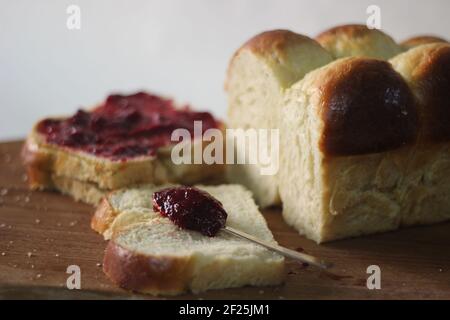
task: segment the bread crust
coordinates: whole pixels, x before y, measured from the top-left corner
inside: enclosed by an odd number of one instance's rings
[[[104,197],[100,203],[97,207],[93,216],[92,217],[90,227],[95,231],[102,234],[106,231],[114,220],[117,214],[108,201],[108,197]]]
[[[312,39],[306,36],[298,34],[289,30],[277,29],[279,30],[274,30],[263,32],[253,37],[246,42],[235,54],[236,56],[242,50],[250,50],[255,53],[260,55],[267,56],[274,53],[282,57],[285,55],[285,50],[287,46],[290,46],[295,43],[299,44],[302,43],[310,43]]]
[[[420,92],[418,98],[420,102],[419,107],[420,116],[423,122],[421,136],[423,140],[437,142],[450,141],[450,45],[446,44],[432,44],[418,49],[422,51],[423,55],[416,67],[412,76],[412,80],[415,90]]]
[[[416,47],[420,45],[435,43],[448,43],[448,41],[440,37],[429,35],[421,35],[413,37],[412,37],[402,42],[401,43],[401,44],[404,48],[409,49]]]
[[[315,39],[326,49],[332,53],[335,58],[339,58],[351,56],[364,56],[381,59],[388,59],[398,54],[403,51],[403,48],[399,45],[387,34],[377,29],[369,29],[366,25],[352,24],[347,24],[331,28],[319,34]]]
[[[348,58],[336,62],[318,79],[321,92],[321,101],[319,115],[322,119],[324,127],[320,142],[320,147],[325,156],[340,156],[376,153],[398,148],[414,142],[417,134],[417,110],[413,95],[407,84],[399,74],[395,72],[389,63],[384,61],[365,58]]]
[[[227,92],[229,89],[229,84],[232,74],[233,66],[240,54],[249,51],[265,60],[268,66],[274,69],[277,74],[281,75],[285,74],[286,80],[280,82],[284,86],[288,86],[298,79],[295,70],[298,66],[298,53],[295,49],[300,47],[303,52],[310,51],[312,56],[326,53],[316,41],[308,37],[288,30],[279,29],[263,32],[253,37],[243,44],[233,55],[228,66],[226,79],[224,86]],[[329,59],[333,60],[330,54]]]
[[[177,257],[161,256],[157,257],[147,256],[127,249],[122,247],[111,240],[108,244],[105,253],[103,263],[103,270],[110,280],[119,286],[126,289],[154,295],[173,295],[182,293],[188,290],[189,280],[192,274],[193,264],[192,258],[186,257]]]
[[[320,42],[320,43],[329,41],[334,37],[338,35],[345,35],[349,37],[354,39],[363,37],[371,34],[375,32],[382,32],[376,29],[369,29],[367,26],[359,24],[346,24],[344,25],[340,25],[336,26],[324,31],[317,36],[316,40]]]

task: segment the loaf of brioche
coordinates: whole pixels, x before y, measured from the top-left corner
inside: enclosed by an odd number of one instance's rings
[[[238,287],[248,285],[260,286],[281,284],[284,277],[284,258],[260,246],[245,240],[219,232],[215,237],[208,237],[194,231],[180,229],[169,220],[152,211],[152,193],[166,186],[157,187],[149,185],[114,192],[104,198],[93,219],[92,225],[94,229],[111,239],[105,252],[103,267],[106,274],[113,282],[126,289],[156,295],[174,295],[190,291],[196,293],[211,289]],[[238,185],[222,185],[220,186],[197,186],[221,202],[228,215],[226,224],[272,243],[276,243],[263,217],[258,210],[249,191]]]
[[[22,152],[22,157],[27,171],[29,184],[31,189],[54,189],[71,196],[76,200],[96,205],[104,194],[112,190],[144,183],[162,184],[168,182],[191,184],[199,182],[215,182],[221,180],[224,172],[224,166],[220,164],[174,164],[171,158],[171,151],[174,143],[158,148],[156,154],[146,155],[130,156],[125,159],[118,159],[107,157],[102,157],[92,153],[48,142],[45,136],[38,130],[38,126],[42,121],[33,127],[24,145]],[[204,148],[208,143],[199,138],[195,138],[191,143],[190,148],[192,153],[196,144],[202,144]],[[141,92],[135,95],[143,95]]]
[[[312,39],[286,30],[275,30],[262,33],[251,39],[237,50],[230,63],[226,85],[226,89],[228,93],[228,124],[231,128],[250,129],[278,129],[279,113],[284,91],[310,71],[333,61],[331,55]],[[261,162],[254,164],[231,165],[227,167],[227,174],[230,181],[234,183],[240,183],[248,187],[253,193],[259,205],[264,207],[280,203],[276,175],[261,175]],[[269,139],[267,147],[270,149],[276,146],[271,146]]]
[[[317,39],[337,60],[311,71],[283,90],[275,107],[279,110],[276,122],[280,130],[280,170],[276,178],[285,220],[303,234],[319,243],[332,240],[396,229],[404,225],[426,224],[450,219],[449,184],[448,171],[450,167],[448,144],[450,140],[448,119],[450,76],[448,65],[449,44],[439,43],[418,46],[404,53],[405,49],[381,31],[368,29],[364,26],[346,25],[323,32]],[[241,99],[241,117],[246,117],[249,103]],[[242,66],[233,71],[237,76],[246,68]],[[262,77],[258,75],[259,83],[263,83]],[[271,97],[263,97],[269,102]]]

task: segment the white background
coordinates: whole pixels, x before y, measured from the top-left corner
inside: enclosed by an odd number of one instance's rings
[[[374,4],[381,6],[382,28],[399,41],[416,34],[427,33],[439,35],[450,39],[450,0],[411,1],[407,0],[311,0],[284,1],[254,0],[193,0],[161,1],[44,0],[0,0],[0,140],[23,137],[35,121],[44,116],[71,113],[81,106],[89,106],[101,100],[112,91],[127,92],[144,89],[174,97],[178,102],[190,102],[196,109],[209,109],[221,118],[225,116],[226,101],[223,86],[227,64],[235,49],[254,34],[270,29],[285,28],[314,37],[323,29],[339,24],[356,22],[365,23],[367,5]],[[67,30],[67,8],[71,3],[81,7],[81,30]]]

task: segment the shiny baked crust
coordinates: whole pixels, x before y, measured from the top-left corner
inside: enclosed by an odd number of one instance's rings
[[[416,97],[420,122],[420,128],[418,134],[420,139],[423,143],[430,142],[445,142],[450,140],[450,44],[442,43],[434,43],[416,47],[391,60],[391,62],[397,70],[409,83]]]
[[[327,156],[339,156],[375,153],[399,148],[413,142],[417,132],[417,112],[412,92],[406,83],[398,73],[394,71],[389,63],[384,61],[364,58],[347,58],[336,62],[321,75],[319,80],[322,93],[322,98],[320,114],[324,124],[320,147]]]

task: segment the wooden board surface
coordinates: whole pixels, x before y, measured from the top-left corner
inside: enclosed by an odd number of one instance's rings
[[[88,226],[93,210],[91,206],[75,202],[68,197],[50,192],[32,192],[27,189],[26,179],[19,155],[22,142],[0,143],[0,298],[16,297],[62,298],[151,298],[131,294],[112,285],[102,272],[101,263],[106,242]],[[331,273],[325,273],[288,260],[286,282],[283,286],[255,288],[249,287],[237,289],[217,290],[198,295],[185,295],[178,298],[229,299],[445,299],[450,299],[450,223],[431,226],[412,228],[390,233],[340,241],[320,246],[300,236],[283,222],[279,210],[269,210],[264,213],[270,227],[280,244],[294,249],[303,248],[305,252],[321,257],[336,264]],[[78,265],[81,269],[81,290],[66,290],[67,269],[68,265]],[[369,265],[378,265],[381,269],[381,290],[369,290],[366,285],[367,275],[366,270]]]

